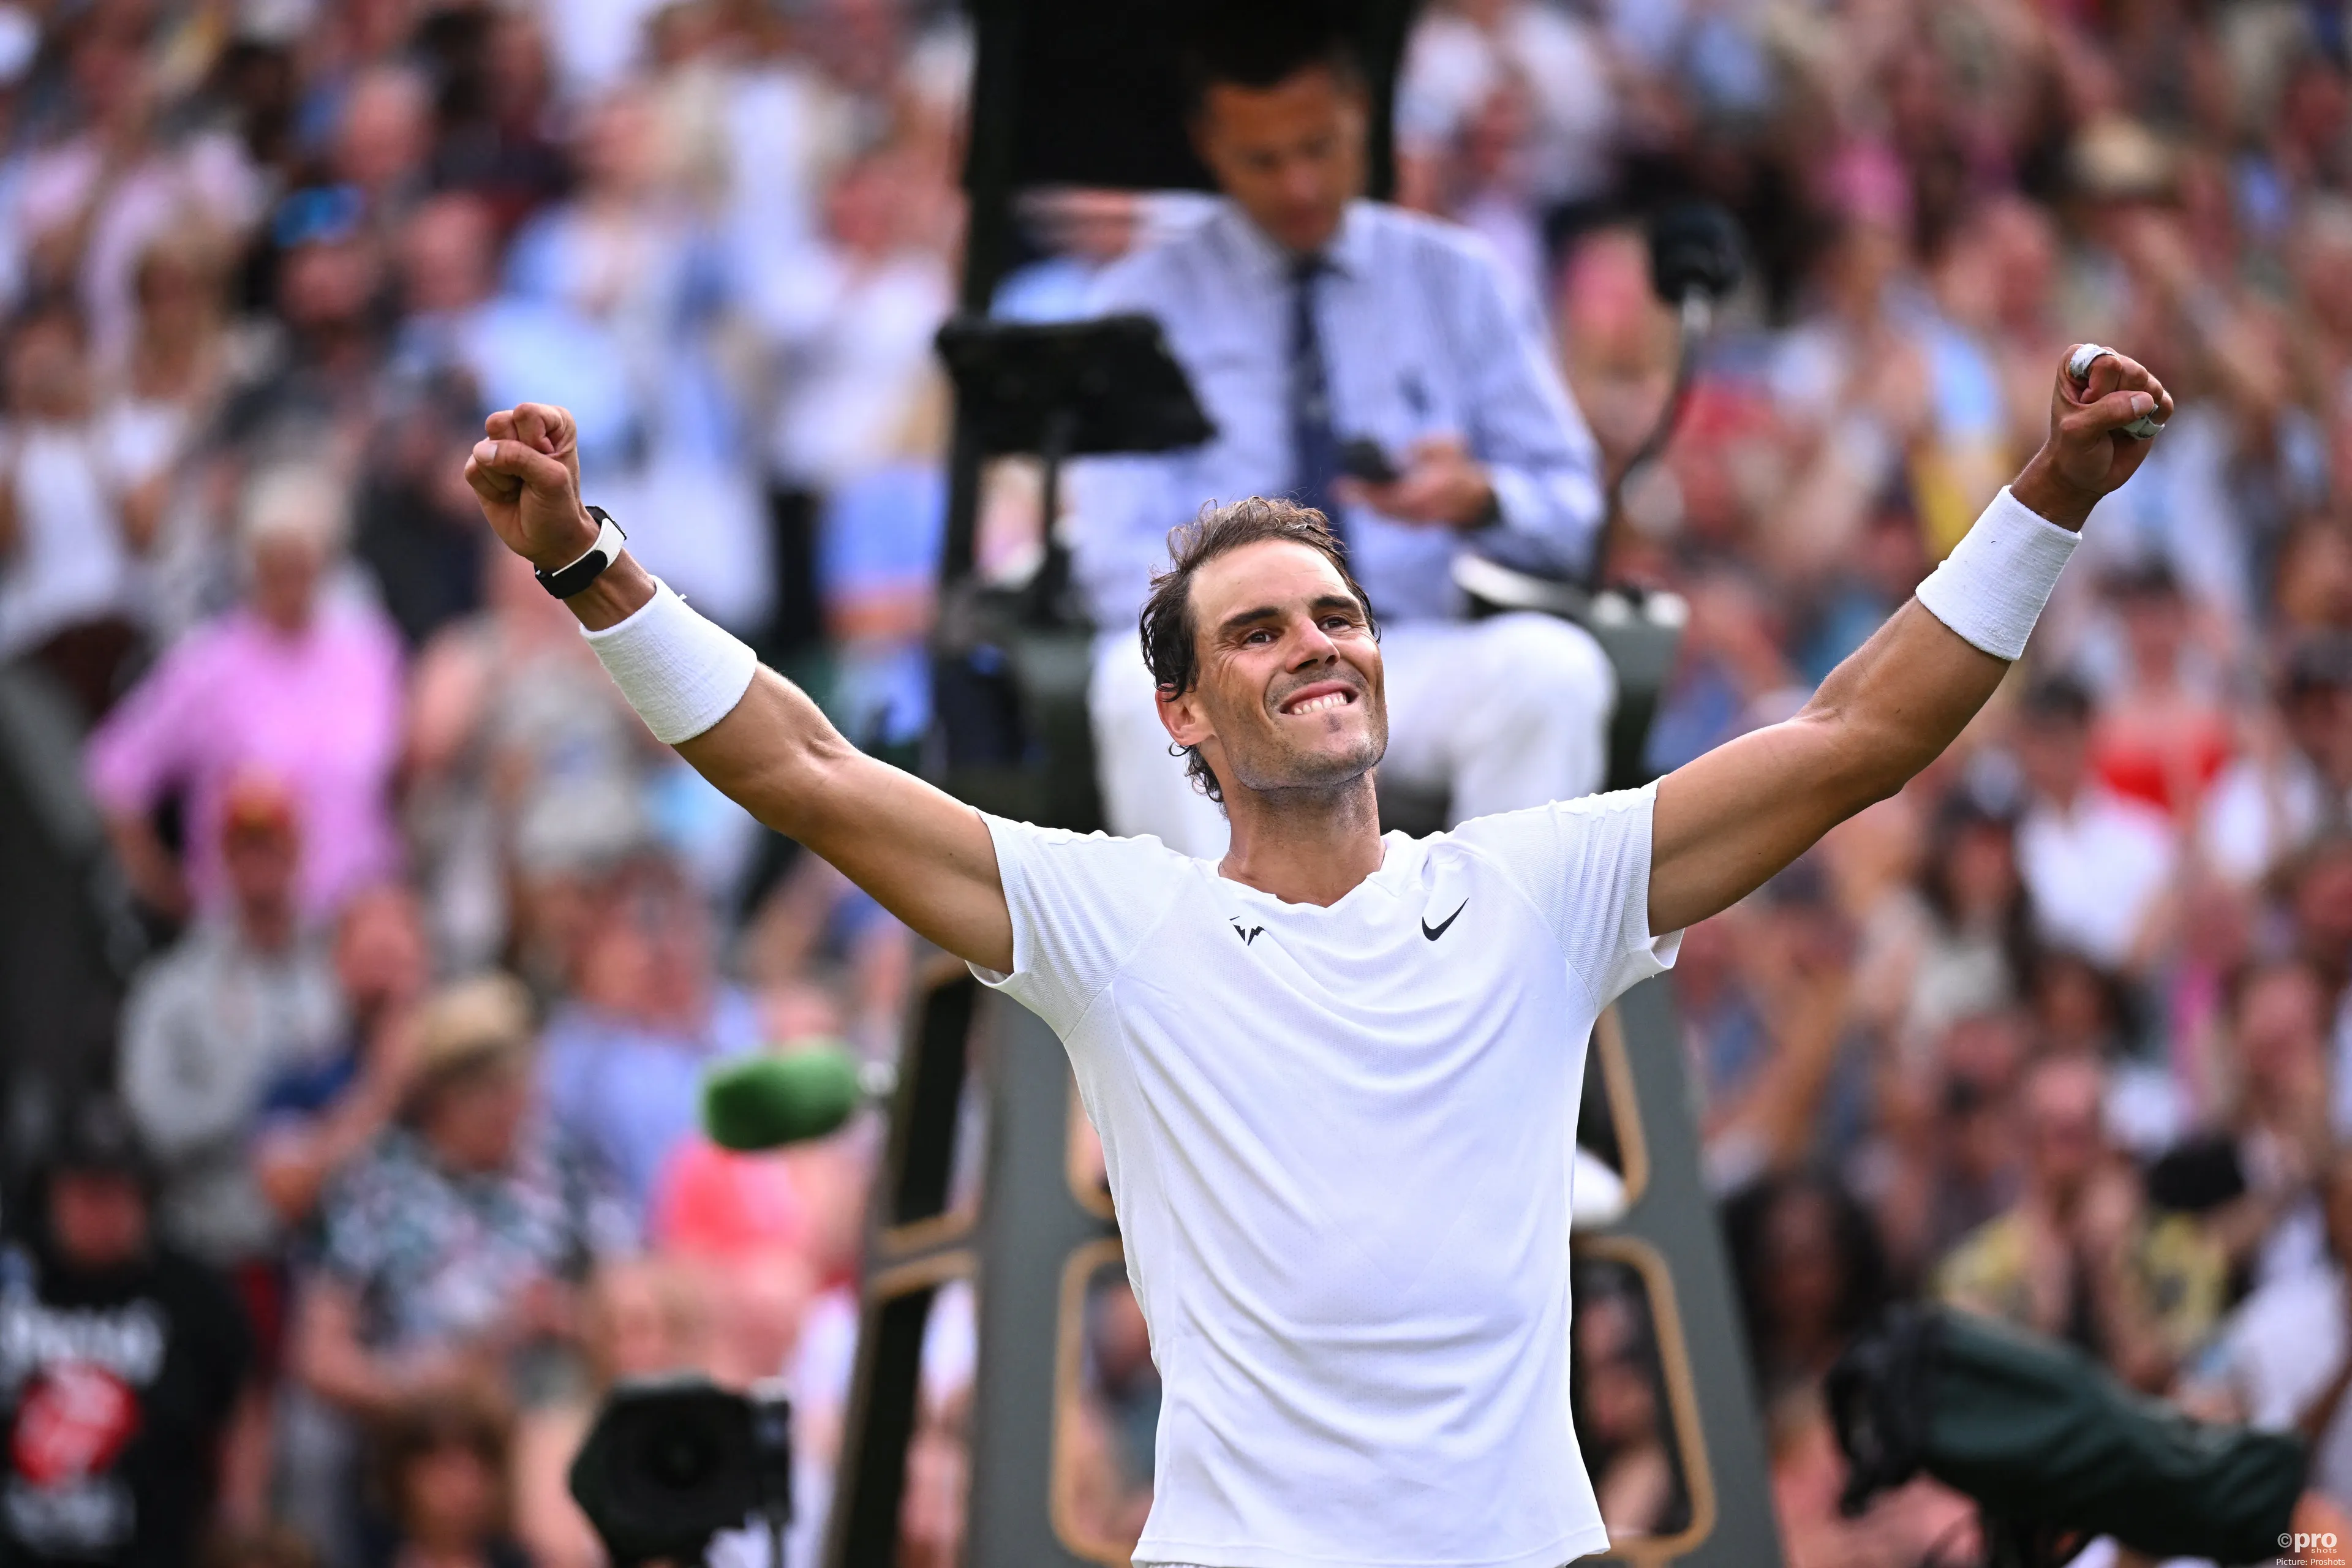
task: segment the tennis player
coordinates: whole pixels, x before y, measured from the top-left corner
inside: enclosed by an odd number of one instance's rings
[[[1672,963],[1680,931],[1744,897],[1844,818],[1896,790],[1958,735],[2018,657],[2093,505],[2136,470],[2172,400],[2142,365],[2083,344],[2057,377],[2048,441],[1916,595],[1788,721],[1734,740],[1649,786],[1488,816],[1423,839],[1379,832],[1372,780],[1387,735],[1378,626],[1318,513],[1264,499],[1209,509],[1177,534],[1142,623],[1166,731],[1231,817],[1230,850],[1212,864],[1144,839],[1081,836],[992,817],[854,750],[806,697],[634,563],[609,519],[583,507],[569,414],[536,404],[493,415],[466,471],[494,529],[574,611],[603,661],[654,733],[762,821],[832,862],[911,927],[1043,1016],[1064,1042],[1097,1130],[1163,1388],[1151,1511],[1136,1562],[1229,1568],[1553,1568],[1608,1544],[1570,1422],[1568,1164],[1589,1030],[1612,997]]]

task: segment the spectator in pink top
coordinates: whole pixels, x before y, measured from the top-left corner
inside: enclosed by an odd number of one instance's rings
[[[329,590],[326,579],[342,547],[345,500],[340,485],[314,471],[282,470],[261,475],[247,492],[240,528],[247,584],[244,605],[174,644],[93,735],[88,752],[89,781],[125,870],[141,898],[169,917],[218,905],[226,894],[218,828],[226,791],[235,778],[254,773],[276,780],[294,795],[306,830],[297,891],[306,914],[328,914],[347,894],[394,873],[399,858],[388,786],[402,721],[402,666],[396,633],[373,605]],[[158,804],[176,791],[184,794],[187,864],[181,865],[160,838],[152,818]]]

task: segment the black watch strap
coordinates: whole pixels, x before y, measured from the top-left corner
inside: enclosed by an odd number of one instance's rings
[[[555,572],[535,569],[535,577],[546,591],[558,599],[567,599],[585,590],[618,556],[627,535],[602,507],[589,505],[585,510],[599,525],[598,538],[584,555]]]

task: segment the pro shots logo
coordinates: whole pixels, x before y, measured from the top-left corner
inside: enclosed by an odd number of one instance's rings
[[[2313,1532],[2282,1531],[2276,1538],[2282,1553],[2276,1561],[2286,1568],[2341,1568],[2347,1559],[2336,1551],[2338,1537],[2334,1531]]]

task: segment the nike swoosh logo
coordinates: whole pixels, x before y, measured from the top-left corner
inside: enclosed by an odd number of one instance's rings
[[[1466,906],[1466,898],[1461,906],[1433,930],[1424,918],[1420,926],[1426,940],[1433,942],[1444,934]]]

